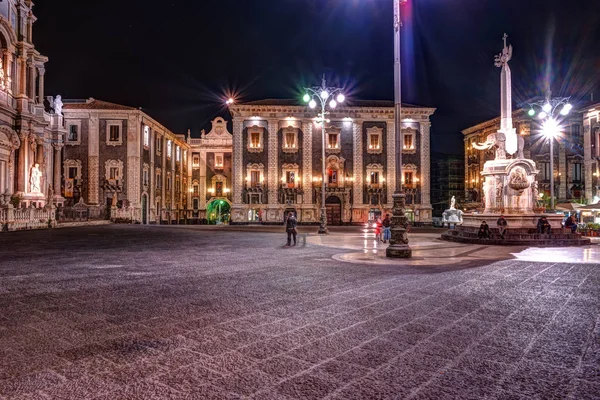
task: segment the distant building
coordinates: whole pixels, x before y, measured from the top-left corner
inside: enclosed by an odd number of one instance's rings
[[[233,186],[232,223],[282,223],[287,212],[296,212],[300,223],[318,224],[321,204],[321,187],[326,184],[326,204],[328,225],[363,223],[374,213],[391,212],[392,200],[396,178],[394,124],[393,101],[356,101],[350,106],[339,107],[329,114],[324,136],[315,118],[317,113],[293,100],[265,100],[229,106],[233,119]],[[403,126],[403,179],[409,219],[429,224],[432,219],[430,197],[430,118],[435,109],[406,105],[402,108]],[[325,140],[326,182],[322,182],[322,136]]]
[[[133,221],[143,223],[177,223],[188,218],[189,170],[188,166],[190,147],[183,136],[173,133],[139,109],[97,100],[91,99],[78,101],[65,101],[63,110],[66,135],[61,140],[64,145],[62,156],[62,179],[60,192],[66,206],[71,206],[81,200],[91,207],[104,208],[109,212],[113,206],[120,208],[126,207],[130,210]]]
[[[556,203],[563,201],[576,200],[583,200],[592,201],[592,172],[587,173],[585,168],[591,168],[591,155],[588,164],[584,166],[584,146],[583,121],[580,112],[571,112],[561,123],[562,133],[554,145],[554,179]],[[481,143],[485,142],[487,135],[496,132],[500,127],[500,118],[495,118],[463,130],[465,155],[465,195],[466,201],[481,202],[483,182],[481,175],[485,161],[494,159],[494,148],[483,152],[473,148],[473,143]],[[535,161],[539,172],[537,179],[539,186],[539,192],[548,197],[550,193],[550,153],[548,139],[543,136],[538,120],[527,115],[527,110],[520,109],[513,112],[513,122],[517,133],[524,138],[524,156]],[[592,123],[590,118],[587,123]]]
[[[464,157],[461,155],[451,155],[439,153],[433,153],[432,158],[431,183],[431,197],[434,216],[441,217],[442,213],[450,207],[450,200],[454,195],[458,206],[464,203],[465,197],[465,189],[464,174],[465,170]]]
[[[585,198],[596,204],[600,199],[600,103],[596,103],[588,106],[582,109],[583,123],[584,164]]]

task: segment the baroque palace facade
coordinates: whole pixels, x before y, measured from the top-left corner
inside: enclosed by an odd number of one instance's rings
[[[588,127],[584,137],[584,122],[580,112],[573,112],[561,123],[562,131],[554,145],[554,172],[550,171],[550,153],[548,139],[542,135],[539,124],[536,119],[528,116],[526,109],[520,109],[513,112],[513,121],[517,133],[524,138],[524,157],[534,160],[539,171],[537,178],[539,186],[539,192],[548,198],[550,193],[550,175],[554,173],[555,196],[557,202],[584,199],[590,204],[593,199],[593,189],[592,157],[586,149],[590,148],[590,126],[595,124],[590,117],[586,121]],[[463,130],[465,157],[465,197],[467,202],[480,202],[483,194],[483,180],[480,175],[486,161],[494,159],[494,150],[480,151],[474,148],[472,144],[485,142],[487,135],[496,132],[500,127],[500,118],[495,118]],[[588,115],[592,115],[591,110]]]
[[[374,212],[390,212],[396,176],[393,102],[381,101],[355,101],[353,105],[340,107],[329,113],[325,128],[326,182],[322,182],[322,135],[320,122],[316,121],[314,110],[299,105],[293,100],[264,100],[241,104],[229,106],[233,119],[233,169],[231,222],[238,224],[257,222],[268,223],[283,223],[285,213],[293,211],[301,224],[318,223],[322,184],[326,185],[326,206],[329,225],[365,223]],[[403,180],[409,217],[418,222],[431,223],[430,186],[430,117],[435,109],[406,105],[402,107],[403,127]]]
[[[45,63],[49,60],[37,51],[33,43],[33,25],[36,19],[32,12],[33,2],[26,0],[6,0],[0,2],[0,194],[0,205],[5,207],[9,205],[33,206],[39,209],[46,205],[49,197],[54,197],[52,186],[56,176],[60,177],[60,163],[56,161],[61,151],[60,138],[64,132],[60,110],[60,99],[57,103],[57,110],[46,111],[44,93]]]

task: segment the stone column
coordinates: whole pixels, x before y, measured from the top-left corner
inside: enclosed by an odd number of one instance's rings
[[[353,123],[353,153],[354,157],[353,164],[353,206],[356,207],[364,204],[363,195],[364,180],[363,179],[364,174],[363,159],[363,152],[362,129],[363,121],[355,120]]]
[[[420,154],[421,166],[420,182],[421,186],[421,205],[429,207],[430,205],[430,128],[431,124],[428,120],[427,122],[420,122],[421,144]]]
[[[279,168],[278,163],[278,140],[277,136],[278,130],[278,119],[269,119],[268,123],[268,190],[269,188],[268,201],[269,207],[276,207],[278,203],[279,174],[278,172]]]
[[[206,210],[207,202],[206,198],[207,196],[206,167],[206,149],[201,149],[199,153],[200,162],[199,167],[199,210]]]
[[[45,73],[45,69],[43,68],[39,68],[38,70],[39,74],[38,85],[38,103],[43,105],[44,103],[44,87],[45,83],[44,81]]]
[[[302,153],[302,158],[303,162],[302,169],[302,185],[304,193],[303,198],[304,204],[313,204],[312,187],[312,142],[313,122],[310,120],[303,120],[302,123],[303,136]]]
[[[99,129],[99,120],[97,116],[91,116],[89,120],[88,147],[88,180],[87,184],[88,198],[88,204],[95,205],[99,204],[100,176],[99,153],[99,142],[100,138]]]
[[[61,156],[61,152],[64,145],[61,143],[53,143],[54,151],[54,179],[53,188],[55,195],[59,196],[62,195],[61,188],[61,171],[62,167]]]
[[[26,182],[27,158],[29,142],[28,137],[29,137],[28,132],[21,131],[19,136],[21,141],[19,149],[19,153],[17,169],[17,193],[24,194],[26,190]]]
[[[36,98],[35,93],[36,92],[35,88],[35,84],[36,70],[35,66],[33,62],[28,62],[27,67],[28,65],[29,72],[28,70],[29,76],[29,84],[27,96],[28,96],[30,101],[35,102]]]
[[[567,165],[566,154],[566,150],[563,144],[559,142],[556,142],[559,148],[558,151],[558,172],[559,174],[556,181],[558,185],[558,199],[566,199],[567,195],[568,170]]]
[[[20,80],[20,85],[19,95],[26,97],[27,93],[27,61],[26,54],[22,54],[19,60],[20,60],[19,64]]]
[[[232,197],[232,202],[236,205],[242,203],[242,198],[243,182],[245,173],[243,165],[242,166],[243,161],[242,157],[243,153],[242,137],[243,133],[243,120],[237,118],[233,118],[232,147],[233,154],[232,155],[232,182],[233,180],[232,189],[233,192]]]
[[[387,174],[386,178],[387,205],[388,209],[393,207],[393,200],[392,196],[396,189],[396,156],[395,158],[396,151],[395,128],[395,122],[387,122],[387,145],[385,149],[387,158]],[[402,147],[400,144],[400,152]]]
[[[584,116],[583,124],[584,154],[584,168],[583,175],[584,173],[585,196],[588,204],[592,204],[593,198],[595,191],[593,187],[593,174],[592,169],[594,164],[592,158],[591,136],[591,132],[590,119]]]

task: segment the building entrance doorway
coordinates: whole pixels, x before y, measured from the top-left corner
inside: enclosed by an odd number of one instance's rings
[[[148,217],[147,219],[148,214],[147,197],[148,196],[144,195],[142,197],[142,224],[144,224],[144,225],[148,223]]]
[[[341,200],[336,196],[331,196],[326,199],[325,203],[327,219],[327,224],[333,226],[337,225],[341,225],[342,222],[341,217],[342,211],[342,207]]]

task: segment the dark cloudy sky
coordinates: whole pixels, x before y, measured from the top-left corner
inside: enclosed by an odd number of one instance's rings
[[[100,0],[39,0],[34,10],[38,20],[33,28],[36,47],[51,59],[47,66],[46,93],[69,99],[90,97],[140,107],[175,132],[182,133],[191,128],[195,136],[215,115],[224,114],[223,98],[233,90],[242,101],[300,96],[302,86],[317,85],[323,72],[332,83],[346,87],[352,98],[393,100],[393,57],[392,0],[122,0],[115,2]],[[553,94],[588,100],[593,91],[600,100],[600,20],[597,0],[411,0],[404,6],[403,51],[403,101],[438,108],[432,120],[433,150],[460,153],[462,148],[462,129],[499,114],[499,70],[493,66],[493,58],[502,48],[501,36],[506,32],[513,47],[513,94],[515,103],[543,94],[545,82],[550,81]]]

